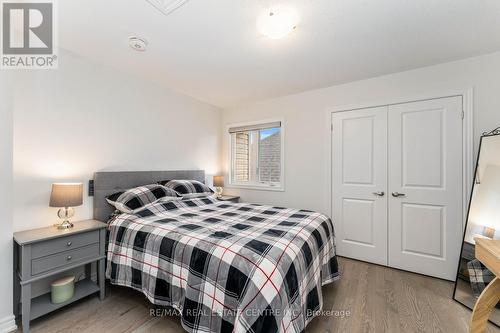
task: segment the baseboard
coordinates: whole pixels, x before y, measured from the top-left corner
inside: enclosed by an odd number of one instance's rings
[[[16,330],[17,328],[17,326],[15,322],[15,318],[14,315],[12,315],[5,318],[1,319],[0,320],[0,332],[3,333],[11,332]]]

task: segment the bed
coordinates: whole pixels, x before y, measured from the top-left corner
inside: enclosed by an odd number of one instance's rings
[[[112,209],[106,204],[105,197],[116,191],[169,179],[193,179],[204,181],[204,171],[190,171],[142,172],[114,172],[96,173],[94,180],[94,218],[108,222],[109,237],[106,276],[114,284],[129,287],[142,292],[152,304],[173,307],[181,313],[181,324],[187,332],[303,332],[306,326],[322,308],[322,286],[338,279],[339,273],[335,250],[333,224],[327,216],[312,211],[245,203],[232,203],[220,201],[210,197],[170,201],[161,200],[133,214],[121,214],[109,219]]]

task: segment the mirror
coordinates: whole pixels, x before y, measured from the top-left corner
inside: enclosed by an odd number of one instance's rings
[[[484,288],[495,276],[484,267],[475,257],[475,243],[474,238],[481,237],[500,239],[500,127],[482,135],[476,167],[475,177],[464,235],[462,249],[454,291],[454,299],[472,310],[475,303]],[[490,320],[499,327],[500,323],[500,302],[493,311]]]

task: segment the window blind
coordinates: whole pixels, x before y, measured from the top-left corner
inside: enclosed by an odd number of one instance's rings
[[[233,127],[229,128],[229,133],[247,132],[250,131],[266,129],[273,128],[280,128],[281,126],[281,121],[276,121],[278,122],[273,122],[258,124],[245,126]]]

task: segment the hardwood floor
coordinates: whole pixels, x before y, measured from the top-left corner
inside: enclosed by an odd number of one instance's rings
[[[342,279],[323,288],[324,298],[324,310],[329,310],[337,316],[315,318],[308,326],[306,332],[311,333],[356,332],[468,332],[468,324],[471,311],[452,300],[453,283],[357,261],[340,258]],[[154,308],[141,294],[127,288],[109,286],[106,299],[100,303],[97,297],[92,296],[66,308],[32,322],[31,332],[36,333],[48,332],[52,333],[61,332],[134,332],[184,332],[177,317],[152,317],[149,310]],[[486,332],[500,332],[498,328],[490,324]]]

